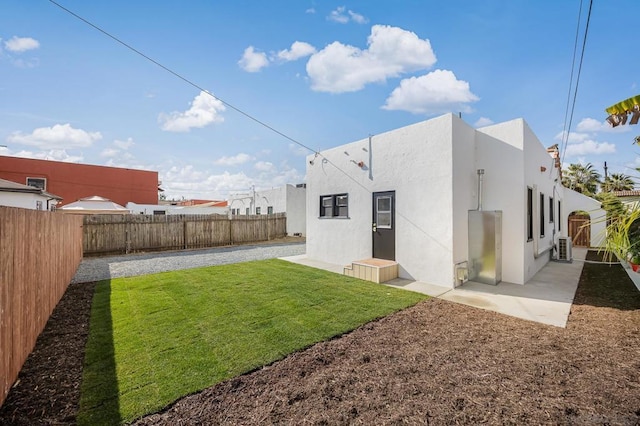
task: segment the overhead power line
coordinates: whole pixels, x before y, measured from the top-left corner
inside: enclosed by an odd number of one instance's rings
[[[311,148],[299,141],[291,137],[235,106],[214,95],[189,79],[157,61],[122,40],[96,25],[53,0],[49,0],[49,2],[100,32],[125,47],[193,87],[205,93],[221,102],[226,106],[264,127],[301,147],[306,149],[315,154],[315,158],[320,157],[322,162],[329,164],[344,175],[367,193],[372,194],[372,191],[356,178],[338,166],[319,152]],[[448,250],[442,243],[430,234],[422,227],[415,223],[400,211],[396,209],[396,214],[404,218],[409,223],[439,245]]]
[[[592,8],[593,0],[590,0],[583,38],[581,53],[575,85],[573,92],[573,100],[571,104],[571,111],[569,115],[569,121],[567,126],[567,112],[565,114],[565,124],[563,132],[563,143],[561,159],[561,164],[563,163],[568,143],[569,136],[571,129],[577,96],[581,72],[584,56]],[[574,51],[572,64],[571,77],[569,87],[569,94],[567,100],[567,107],[566,111],[568,111],[571,94],[573,75],[575,64],[575,59],[577,48],[577,44],[581,18],[582,6],[582,0],[581,0],[576,33],[576,38],[574,46]]]
[[[144,53],[98,26],[72,11],[53,0],[48,1],[78,19],[137,54],[190,85],[216,99],[228,107],[241,114],[251,120],[294,143],[312,152],[317,151],[299,141],[287,135],[239,108],[214,95],[196,83],[150,57]]]
[[[81,16],[72,11],[53,0],[49,0],[49,2],[110,38],[125,47],[193,87],[216,99],[225,105],[249,119],[303,148],[322,158],[324,162],[330,164],[347,177],[365,190],[370,191],[366,187],[352,176],[325,157],[319,152],[299,141],[278,130],[261,120],[222,99],[206,90],[196,83],[152,58],[129,44]]]

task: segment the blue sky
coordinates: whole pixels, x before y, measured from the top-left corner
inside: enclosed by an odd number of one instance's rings
[[[315,1],[112,0],[107,2],[55,0],[67,8],[219,98],[312,149],[323,150],[450,112],[459,113],[469,125],[479,126],[523,117],[545,146],[562,142],[580,0],[531,0],[351,2]],[[248,118],[135,53],[46,0],[4,0],[0,6],[0,146],[0,155],[6,155],[156,170],[169,198],[224,198],[233,193],[305,181],[305,157],[309,151]],[[636,0],[594,1],[569,141],[563,163],[590,162],[601,172],[605,160],[610,171],[639,176],[640,149],[631,142],[640,132],[640,125],[609,127],[604,108],[639,93],[640,65],[636,32],[640,3]],[[583,0],[579,40],[581,46],[589,3]]]

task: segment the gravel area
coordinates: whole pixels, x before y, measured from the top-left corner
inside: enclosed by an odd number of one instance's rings
[[[284,243],[239,246],[174,252],[161,252],[92,258],[83,259],[71,283],[93,282],[113,278],[128,277],[170,271],[210,266],[299,255],[306,253],[306,246],[304,242]]]

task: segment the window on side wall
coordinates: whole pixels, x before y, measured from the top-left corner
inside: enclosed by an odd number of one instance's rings
[[[348,197],[345,193],[340,195],[336,195],[335,210],[335,216],[340,217],[348,217]]]
[[[542,239],[545,235],[545,198],[543,193],[540,193],[540,204],[539,208],[540,216],[540,236]]]
[[[268,215],[272,215],[273,213],[273,206],[268,206],[267,209],[267,213]]]
[[[562,201],[558,200],[558,231],[562,230],[561,229],[562,220],[561,211],[561,202]]]
[[[549,222],[552,223],[554,222],[554,199],[553,197],[549,197]]]
[[[336,194],[332,195],[325,195],[320,197],[320,217],[325,218],[331,218],[335,217],[346,218],[348,217],[348,194]]]
[[[245,210],[245,214],[248,215],[250,215],[250,208],[247,207]]]
[[[533,188],[527,188],[527,241],[532,241],[533,239]]]
[[[261,207],[256,207],[256,215],[260,215],[261,213]]]

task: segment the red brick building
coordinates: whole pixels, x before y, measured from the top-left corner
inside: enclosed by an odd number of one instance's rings
[[[158,172],[132,169],[51,161],[4,156],[0,156],[0,178],[23,184],[32,185],[59,196],[63,198],[61,205],[72,203],[81,198],[97,195],[111,200],[123,206],[128,202],[132,202],[140,204],[158,204]]]

